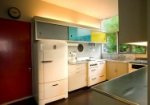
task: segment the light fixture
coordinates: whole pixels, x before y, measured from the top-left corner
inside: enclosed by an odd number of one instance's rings
[[[129,44],[142,46],[147,46],[147,42],[132,42],[130,43],[126,43]]]

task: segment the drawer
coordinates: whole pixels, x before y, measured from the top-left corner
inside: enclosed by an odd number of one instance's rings
[[[102,76],[97,75],[93,75],[95,76],[88,77],[88,86],[90,86],[98,83],[106,80],[106,75],[100,75]]]
[[[86,71],[87,69],[87,64],[78,64],[74,65],[69,65],[68,70],[70,72],[82,71]]]
[[[50,98],[55,97],[60,95],[65,94],[68,92],[68,82],[66,78],[65,80],[55,81],[57,82],[46,83],[44,87],[44,97],[46,98]]]
[[[69,76],[72,75],[84,74],[87,75],[87,71],[85,70],[77,70],[73,72],[69,72],[68,74]]]

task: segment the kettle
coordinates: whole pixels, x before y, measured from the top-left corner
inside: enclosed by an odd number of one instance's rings
[[[70,52],[69,55],[69,62],[72,63],[76,63],[77,59],[76,53],[74,52]]]

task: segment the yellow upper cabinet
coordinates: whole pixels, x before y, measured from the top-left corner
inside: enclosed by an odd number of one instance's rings
[[[91,42],[102,43],[106,43],[106,33],[98,31],[92,31],[91,34]]]

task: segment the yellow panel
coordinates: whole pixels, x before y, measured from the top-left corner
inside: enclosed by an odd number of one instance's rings
[[[91,41],[94,42],[105,43],[106,41],[106,34],[102,32],[97,31],[93,31],[92,33],[91,31]]]

